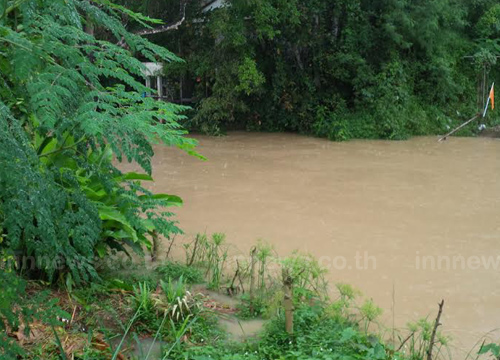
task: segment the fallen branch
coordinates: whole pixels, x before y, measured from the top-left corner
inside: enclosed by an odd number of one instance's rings
[[[437,331],[438,326],[441,325],[440,320],[444,304],[444,300],[443,300],[437,305],[439,305],[439,309],[434,325],[432,333],[430,340],[429,347],[427,351],[427,360],[432,360],[432,351],[435,343],[435,339]]]
[[[478,118],[480,114],[476,114],[475,116],[464,123],[439,139],[438,141],[446,140],[448,136],[449,136],[456,132],[467,125],[471,122]]]

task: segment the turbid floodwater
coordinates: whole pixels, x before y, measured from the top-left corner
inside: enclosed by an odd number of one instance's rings
[[[403,328],[407,322],[426,316],[435,317],[438,301],[445,299],[442,330],[454,336],[453,350],[455,354],[467,352],[477,340],[500,325],[500,141],[496,139],[476,138],[453,138],[439,143],[435,137],[420,137],[405,141],[354,141],[339,143],[291,134],[269,134],[236,132],[224,137],[193,136],[200,142],[198,151],[209,160],[202,161],[171,148],[157,147],[153,163],[155,183],[151,186],[154,191],[180,195],[186,204],[175,213],[188,238],[198,232],[223,232],[239,252],[246,253],[258,238],[273,244],[278,255],[286,255],[297,249],[312,253],[330,268],[329,281],[351,283],[384,309],[383,323],[389,328],[395,323],[397,328]],[[498,340],[498,333],[491,338]]]

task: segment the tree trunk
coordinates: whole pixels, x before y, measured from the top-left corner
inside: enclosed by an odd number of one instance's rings
[[[151,236],[152,234],[152,238],[153,244],[151,254],[151,259],[153,262],[156,261],[158,255],[159,243],[158,235],[157,231],[153,230]]]

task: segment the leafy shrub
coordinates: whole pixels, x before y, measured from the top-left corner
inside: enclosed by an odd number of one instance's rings
[[[7,360],[16,360],[21,356],[26,354],[26,351],[13,339],[8,335],[18,331],[23,335],[28,337],[30,333],[30,324],[36,321],[52,327],[59,325],[58,317],[67,319],[71,316],[60,309],[57,305],[57,299],[50,298],[48,291],[39,292],[32,296],[28,297],[26,293],[26,282],[8,269],[2,268],[0,272],[0,307],[0,358]]]
[[[243,294],[240,298],[240,302],[237,307],[238,313],[238,317],[245,319],[256,318],[265,316],[267,312],[268,305],[263,297],[259,296],[252,298],[247,294]]]
[[[201,298],[197,295],[191,294],[188,290],[186,284],[181,276],[176,282],[170,279],[166,283],[161,279],[157,288],[152,288],[146,283],[140,283],[134,287],[133,295],[131,295],[133,311],[138,313],[136,328],[140,331],[144,331],[150,333],[153,331],[168,331],[167,327],[163,329],[161,325],[165,323],[164,318],[170,321],[172,326],[188,321],[201,311]]]
[[[426,319],[419,319],[418,321],[410,323],[407,326],[410,333],[405,339],[400,351],[410,359],[423,359],[426,355],[427,350],[429,349],[434,323]],[[450,337],[443,335],[441,331],[437,331],[433,346],[434,350],[437,354],[446,352],[450,339]]]
[[[193,154],[194,141],[186,139],[178,123],[183,117],[180,113],[186,108],[140,96],[147,90],[137,78],[142,77],[142,65],[135,55],[154,61],[180,61],[172,53],[127,30],[121,21],[122,14],[142,23],[154,21],[107,1],[96,3],[83,0],[55,1],[26,0],[14,3],[3,11],[0,26],[0,148],[0,161],[4,166],[0,180],[0,235],[5,238],[0,247],[14,251],[16,256],[35,257],[36,263],[34,269],[23,268],[27,275],[52,281],[65,277],[68,284],[79,284],[98,278],[93,262],[96,255],[102,257],[111,251],[138,250],[149,245],[148,237],[153,231],[167,236],[178,231],[168,212],[156,211],[161,207],[181,204],[179,198],[163,194],[153,195],[140,186],[139,181],[150,180],[149,175],[120,173],[111,162],[112,158],[136,162],[150,175],[154,143],[176,146]],[[92,33],[84,31],[87,25],[98,30]]]
[[[155,269],[164,279],[168,279],[177,280],[182,277],[186,283],[191,284],[195,284],[203,282],[203,274],[200,269],[193,266],[189,266],[176,262],[166,262]]]
[[[271,321],[266,327],[261,339],[254,342],[226,346],[185,348],[183,356],[194,359],[237,359],[241,358],[248,359],[333,359],[338,358],[363,359],[367,360],[378,359],[390,359],[390,353],[380,340],[372,335],[367,335],[360,331],[355,323],[340,323],[326,314],[322,306],[302,305],[296,309],[294,336],[292,337],[286,333],[284,325],[284,317],[280,315]]]

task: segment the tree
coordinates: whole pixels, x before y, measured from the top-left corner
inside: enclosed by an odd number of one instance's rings
[[[201,1],[187,1],[185,22],[177,30],[149,37],[153,41],[178,50],[186,62],[169,68],[166,74],[174,81],[181,75],[196,80],[195,112],[186,124],[191,127],[210,133],[219,133],[229,128],[240,127],[256,130],[295,131],[341,140],[358,137],[399,139],[410,136],[443,132],[453,122],[458,122],[457,111],[465,118],[476,111],[476,72],[467,56],[472,55],[487,42],[490,53],[496,42],[496,2],[489,0],[444,0],[412,2],[404,0],[357,1],[295,0],[228,0],[225,6],[208,12],[202,11]],[[181,2],[174,0],[164,1],[150,0],[147,10],[151,16],[169,14],[168,23],[176,23]]]
[[[32,256],[37,263],[18,263],[17,269],[52,281],[63,274],[68,284],[88,281],[97,276],[93,261],[95,256],[103,257],[111,250],[137,250],[150,245],[149,238],[154,231],[167,236],[179,230],[163,207],[182,203],[178,197],[164,194],[154,195],[141,187],[140,180],[150,180],[153,144],[176,146],[194,155],[195,142],[183,136],[186,132],[177,124],[184,108],[140,95],[148,91],[141,83],[143,65],[136,57],[142,57],[154,61],[174,62],[181,60],[169,51],[127,30],[121,21],[124,17],[148,27],[160,23],[107,0],[18,0],[0,2],[0,162],[2,169],[0,176],[0,245],[4,252],[21,257]],[[122,174],[115,166],[113,159],[137,162],[147,174]]]

